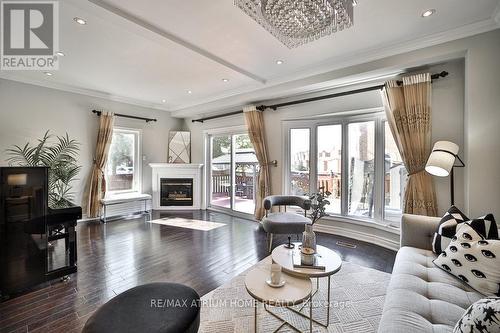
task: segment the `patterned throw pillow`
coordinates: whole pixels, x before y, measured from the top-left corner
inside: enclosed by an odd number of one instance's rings
[[[469,220],[467,216],[460,211],[457,207],[451,206],[450,208],[444,215],[440,222],[437,232],[435,232],[434,237],[432,243],[432,248],[434,253],[439,254],[450,244],[451,238],[455,235],[458,224],[462,223]]]
[[[468,333],[472,332],[493,333],[500,333],[500,298],[496,297],[482,299],[472,304],[466,311],[454,328],[453,333]]]
[[[434,253],[439,254],[448,246],[451,240],[461,223],[467,222],[482,236],[489,239],[498,239],[498,229],[493,215],[489,214],[471,221],[455,206],[451,206],[449,210],[445,214],[441,220],[437,231],[434,235],[432,243],[432,248]]]
[[[500,240],[485,239],[467,223],[463,223],[458,229],[456,234],[452,239],[448,247],[433,262],[438,267],[457,277],[479,292],[487,296],[500,296]]]
[[[494,218],[493,214],[488,214],[484,216],[473,220],[466,223],[471,225],[473,229],[479,233],[482,237],[489,239],[499,239],[498,231],[498,227]]]

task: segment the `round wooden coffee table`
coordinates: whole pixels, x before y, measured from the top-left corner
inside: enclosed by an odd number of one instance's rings
[[[266,281],[270,276],[271,268],[271,264],[267,264],[258,266],[248,272],[245,278],[245,286],[247,291],[256,301],[254,304],[254,318],[255,332],[257,332],[257,311],[259,302],[263,303],[266,311],[278,319],[282,321],[281,325],[276,331],[285,325],[289,325],[295,330],[299,331],[296,327],[284,319],[268,309],[266,305],[275,306],[291,306],[303,303],[311,297],[312,289],[312,284],[310,279],[297,277],[282,273],[282,277],[286,282],[284,286],[279,288],[274,288],[269,286]],[[312,322],[310,319],[310,332],[312,332]],[[309,310],[312,315],[312,302]]]
[[[295,245],[294,249],[288,249],[283,245],[277,246],[272,252],[272,260],[281,266],[284,272],[291,275],[303,278],[317,278],[316,289],[311,296],[309,300],[312,304],[312,299],[318,291],[319,285],[319,278],[327,277],[328,281],[327,302],[327,315],[326,324],[313,319],[311,310],[310,317],[305,316],[303,313],[292,308],[289,309],[296,313],[307,318],[324,327],[328,327],[329,324],[331,288],[331,276],[339,271],[342,265],[342,259],[337,252],[320,245],[317,245],[317,249],[316,253],[317,264],[325,267],[325,270],[312,268],[294,267],[294,257],[296,263],[300,261],[300,243],[294,243]]]

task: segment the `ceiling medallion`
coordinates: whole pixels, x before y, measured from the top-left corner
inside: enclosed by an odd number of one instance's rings
[[[353,0],[234,0],[234,4],[263,27],[285,45],[289,48],[294,48],[304,44],[353,26]]]

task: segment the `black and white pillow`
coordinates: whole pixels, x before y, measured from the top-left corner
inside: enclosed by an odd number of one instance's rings
[[[452,206],[445,214],[441,220],[437,232],[435,232],[432,244],[433,253],[440,254],[448,246],[452,238],[455,234],[460,224],[469,220],[457,207]],[[484,216],[468,222],[481,236],[490,239],[498,239],[498,229],[493,214],[488,214]]]
[[[466,311],[454,328],[453,333],[468,333],[472,332],[493,333],[500,333],[500,298],[496,297],[488,298],[482,299],[472,304]]]
[[[477,231],[482,237],[489,239],[499,239],[498,231],[498,227],[494,218],[493,214],[487,214],[486,216],[480,217],[466,223],[471,225],[473,229]]]
[[[434,253],[439,254],[450,244],[451,238],[455,235],[458,224],[462,223],[469,220],[467,216],[460,211],[457,207],[451,206],[449,210],[445,213],[440,222],[438,229],[434,234],[434,237],[432,243],[432,248]]]
[[[434,260],[434,264],[438,267],[457,277],[479,292],[487,296],[500,296],[500,240],[486,239],[483,237],[467,222],[460,225],[455,236],[452,239],[448,247]]]

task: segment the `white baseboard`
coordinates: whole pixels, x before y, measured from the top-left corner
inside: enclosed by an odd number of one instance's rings
[[[400,247],[399,241],[394,241],[393,239],[382,237],[378,235],[371,234],[348,228],[337,226],[322,224],[314,224],[314,230],[320,232],[337,235],[366,242],[381,246],[387,248],[391,250],[398,251]],[[387,234],[390,235],[390,233]]]

